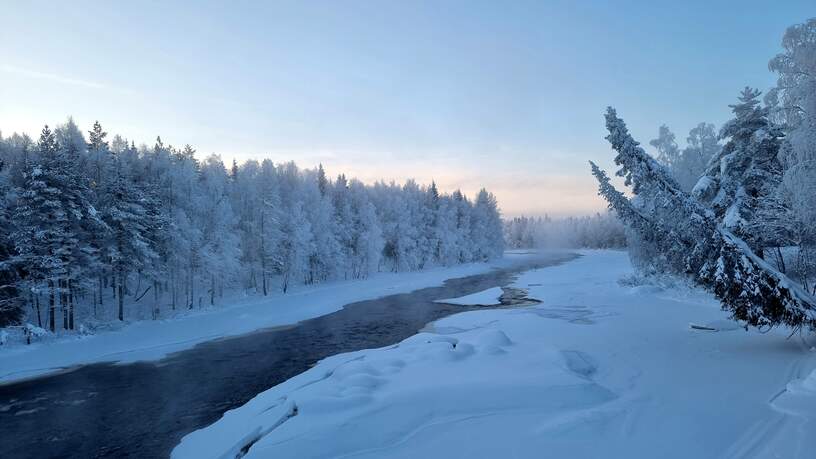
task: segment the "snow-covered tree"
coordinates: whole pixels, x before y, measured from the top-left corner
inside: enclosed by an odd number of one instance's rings
[[[102,218],[108,228],[106,240],[104,244],[106,261],[116,279],[117,290],[116,295],[118,299],[117,317],[119,321],[124,321],[124,301],[126,278],[131,273],[140,273],[154,264],[158,256],[151,243],[146,237],[150,224],[145,195],[133,183],[119,158],[109,162],[105,172],[106,179],[102,191],[103,197],[100,202],[103,207]]]
[[[477,195],[472,216],[473,221],[471,232],[471,239],[475,245],[474,258],[478,261],[489,260],[500,256],[504,249],[504,241],[502,235],[503,231],[501,217],[498,208],[497,200],[493,194],[482,188]]]
[[[784,169],[779,195],[788,211],[782,219],[787,225],[791,244],[798,248],[794,269],[802,284],[816,293],[816,283],[811,278],[816,275],[816,17],[803,23],[789,27],[782,40],[783,52],[774,57],[769,64],[770,69],[778,74],[777,86],[771,90],[766,100],[773,101],[779,122],[784,124],[786,140],[781,149],[780,158]]]
[[[285,294],[292,283],[308,281],[310,273],[310,257],[315,253],[315,244],[313,238],[312,229],[307,216],[303,209],[303,204],[298,201],[293,203],[289,211],[283,219],[281,229],[281,238],[279,248],[281,260],[281,288]]]
[[[523,216],[510,219],[504,222],[504,234],[505,242],[508,247],[516,249],[525,248],[591,248],[598,249],[623,248],[627,246],[625,228],[617,217],[611,211],[583,217],[570,217],[555,219],[547,216],[535,218]]]
[[[776,231],[765,231],[771,223],[762,218],[767,215],[759,209],[775,198],[777,189],[782,180],[782,166],[778,158],[783,133],[780,127],[770,122],[767,108],[760,106],[759,91],[746,87],[741,93],[738,103],[731,106],[735,117],[726,123],[721,130],[720,137],[728,141],[717,156],[712,159],[704,175],[693,188],[693,196],[710,206],[725,228],[746,241],[761,258],[765,248],[779,246],[781,242]]]
[[[646,240],[660,248],[674,272],[685,274],[703,286],[712,290],[735,319],[743,321],[748,325],[762,327],[785,325],[798,329],[802,327],[816,329],[816,299],[762,260],[710,210],[682,191],[677,183],[664,168],[648,155],[630,135],[626,125],[610,107],[606,113],[607,139],[617,153],[615,163],[621,167],[616,173],[623,178],[639,202],[635,203],[613,187],[608,177],[595,164],[591,164],[593,173],[600,183],[599,192],[622,220]]]
[[[666,125],[661,125],[658,133],[658,137],[648,142],[658,151],[657,158],[658,162],[669,168],[673,168],[680,160],[680,150],[676,142],[676,137]]]
[[[17,199],[12,193],[10,170],[9,166],[4,160],[0,159],[0,327],[19,323],[24,313],[24,303],[20,283],[20,274],[13,260],[14,250],[14,244],[11,237],[14,227],[14,223],[11,218],[10,201]],[[7,146],[0,134],[0,158],[6,158]]]
[[[273,164],[270,160],[233,163],[229,172],[217,154],[199,160],[193,147],[174,148],[158,138],[150,148],[114,135],[110,141],[100,122],[95,122],[86,140],[72,119],[53,131],[46,128],[37,144],[24,135],[0,136],[0,282],[0,321],[17,320],[21,301],[25,302],[24,312],[41,318],[40,304],[46,304],[48,328],[74,329],[75,304],[80,303],[80,320],[122,320],[161,316],[163,303],[174,309],[216,302],[227,287],[252,288],[267,295],[270,284],[279,282],[285,293],[294,285],[343,278],[364,278],[382,269],[401,271],[491,258],[500,255],[502,238],[499,209],[494,197],[484,189],[472,202],[461,193],[443,194],[434,183],[427,187],[414,182],[367,185],[341,175],[333,183],[322,168],[301,170],[293,163]],[[63,310],[63,327],[57,327],[56,310]]]
[[[90,265],[95,250],[87,242],[84,232],[95,230],[94,225],[100,223],[95,210],[90,202],[89,191],[78,169],[77,154],[72,148],[64,149],[59,145],[53,132],[46,126],[43,130],[38,144],[39,161],[26,172],[25,182],[18,192],[19,199],[13,213],[17,228],[13,237],[17,254],[16,261],[28,275],[22,284],[28,289],[37,292],[45,286],[49,296],[48,327],[53,332],[56,328],[56,307],[59,300],[63,311],[63,328],[73,328],[73,290],[85,267]]]
[[[357,180],[352,180],[348,190],[348,194],[352,217],[352,225],[348,228],[351,235],[351,258],[350,265],[353,277],[358,278],[366,278],[371,274],[377,272],[382,256],[384,243],[381,228],[374,205],[369,200],[365,186]]]
[[[697,126],[691,129],[687,138],[687,145],[683,150],[679,160],[672,170],[674,176],[681,186],[684,191],[690,192],[701,176],[704,174],[709,163],[714,156],[719,154],[721,148],[714,125],[709,123],[699,123]]]

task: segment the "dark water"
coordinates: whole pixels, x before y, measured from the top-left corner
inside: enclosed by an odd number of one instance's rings
[[[435,299],[457,297],[510,283],[518,272],[567,260],[575,256],[552,254],[509,268],[447,281],[442,286],[350,304],[340,311],[283,328],[269,329],[242,336],[211,341],[172,355],[158,362],[121,365],[94,363],[66,373],[0,386],[0,458],[134,457],[143,458],[166,457],[184,435],[218,420],[223,412],[241,405],[259,393],[306,370],[321,358],[340,353],[392,344],[414,334],[432,321],[470,308],[434,303]]]

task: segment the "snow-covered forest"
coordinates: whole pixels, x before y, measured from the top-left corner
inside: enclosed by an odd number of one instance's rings
[[[593,172],[600,184],[600,193],[629,228],[629,251],[635,265],[643,271],[683,275],[712,290],[736,319],[761,328],[784,324],[795,329],[816,329],[816,213],[816,31],[816,18],[788,28],[782,43],[784,51],[770,60],[769,68],[778,74],[778,83],[762,99],[760,90],[745,87],[730,107],[733,114],[715,138],[713,126],[703,123],[691,131],[687,147],[681,154],[668,127],[661,126],[658,138],[650,142],[657,150],[657,160],[648,155],[630,135],[626,125],[611,106],[606,112],[607,139],[617,153],[614,161],[620,168],[615,174],[623,178],[635,196],[630,199],[614,187],[606,173],[591,163]]]
[[[169,310],[190,309],[217,302],[227,288],[243,288],[265,295],[276,289],[285,292],[295,284],[312,284],[335,279],[360,279],[378,271],[405,271],[491,259],[503,254],[502,224],[495,196],[483,189],[471,200],[459,191],[441,193],[433,182],[427,187],[410,180],[403,184],[380,182],[369,186],[341,174],[332,180],[321,167],[301,170],[292,162],[275,164],[270,160],[251,160],[226,168],[218,154],[199,160],[190,144],[178,149],[157,138],[153,146],[138,146],[119,136],[109,136],[97,121],[86,134],[70,119],[55,128],[44,127],[36,140],[25,134],[0,135],[0,273],[2,280],[0,325],[27,322],[51,331],[74,330],[82,320],[126,320],[128,303],[148,304],[154,319]]]
[[[586,248],[597,249],[624,248],[626,244],[625,228],[618,218],[611,212],[581,217],[552,218],[548,216],[540,217],[527,217],[523,216],[505,220],[504,225],[505,240],[508,247],[516,249],[529,248]]]

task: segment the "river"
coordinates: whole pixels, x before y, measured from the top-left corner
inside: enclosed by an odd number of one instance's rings
[[[444,285],[350,304],[336,312],[288,326],[261,330],[250,334],[206,342],[158,361],[127,364],[92,364],[67,372],[0,386],[0,458],[69,458],[128,457],[149,458],[166,457],[185,434],[214,422],[226,411],[244,404],[257,394],[306,370],[321,359],[334,354],[384,346],[398,342],[414,334],[432,321],[473,308],[435,303],[434,300],[462,296],[493,287],[509,285],[519,272],[562,262],[575,257],[570,254],[547,254],[509,267],[467,277],[447,280]]]

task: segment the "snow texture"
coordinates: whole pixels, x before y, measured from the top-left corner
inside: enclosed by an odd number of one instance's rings
[[[392,346],[331,356],[307,371],[256,396],[244,406],[228,412],[216,423],[186,436],[171,454],[176,459],[196,458],[435,457],[626,457],[811,458],[816,446],[815,373],[803,378],[816,364],[816,353],[777,330],[766,333],[738,330],[720,334],[689,329],[688,323],[723,324],[726,315],[708,293],[675,289],[634,289],[617,282],[633,270],[625,252],[590,252],[568,264],[523,273],[513,286],[526,288],[544,303],[517,309],[486,309],[462,313],[440,320],[423,332]]]

